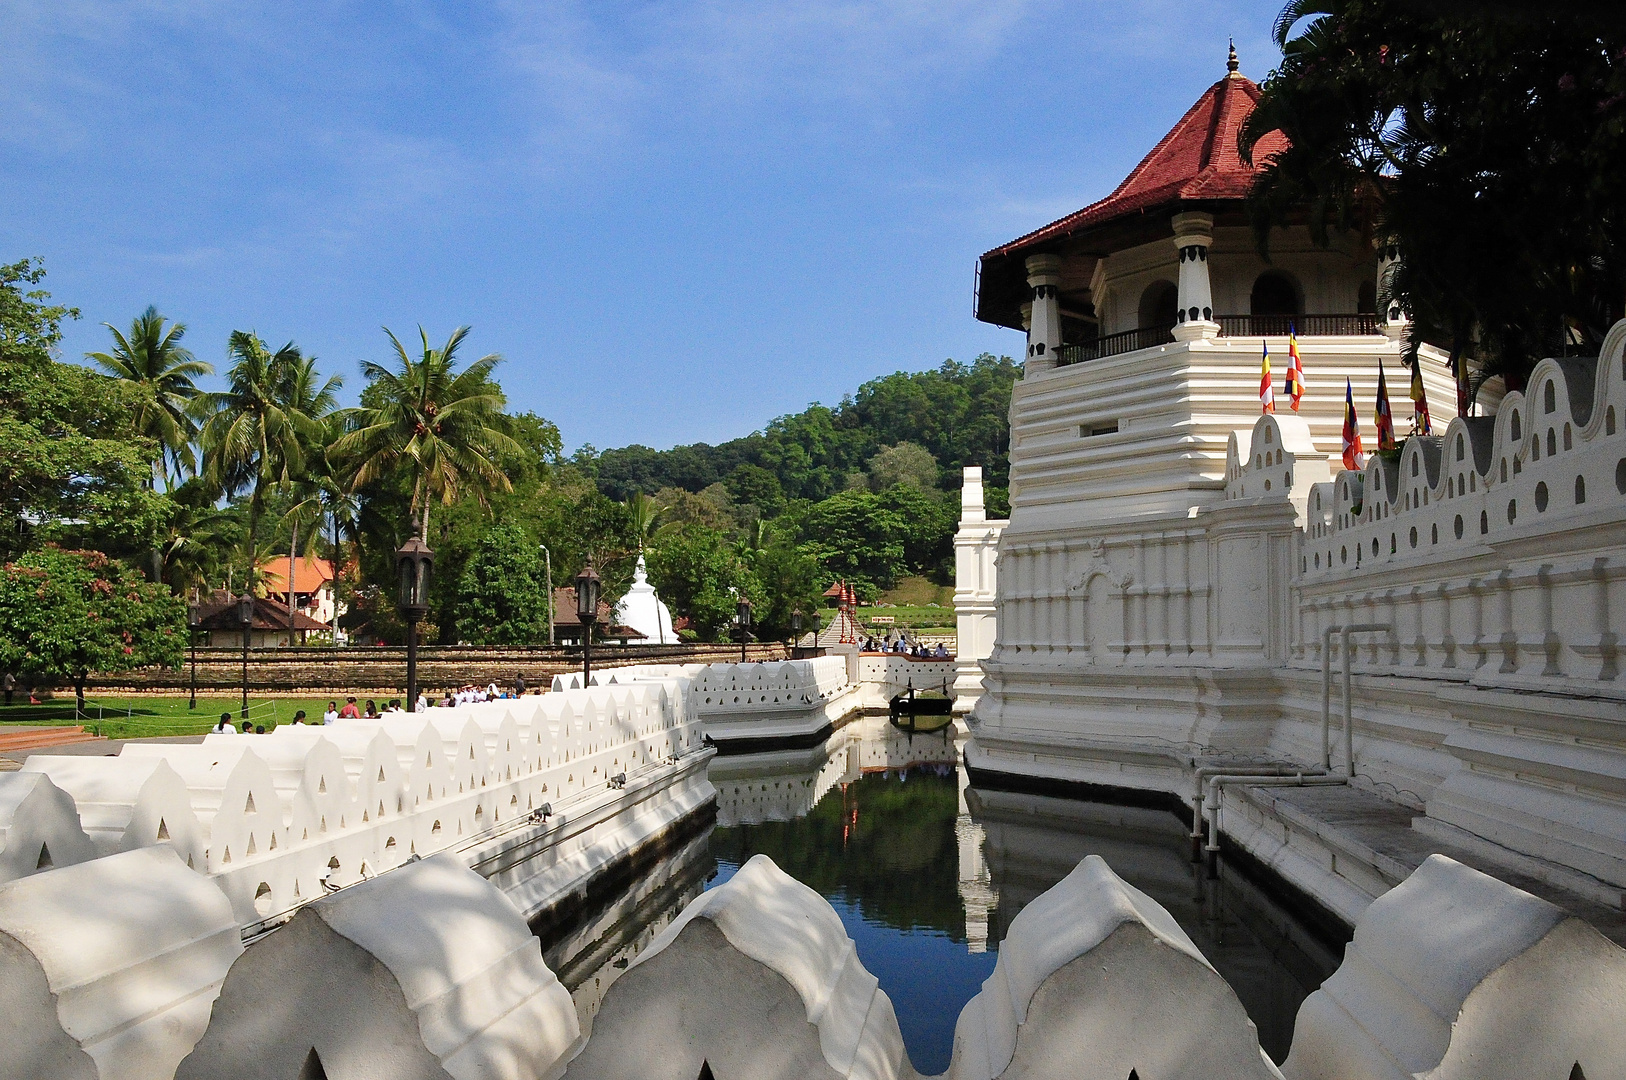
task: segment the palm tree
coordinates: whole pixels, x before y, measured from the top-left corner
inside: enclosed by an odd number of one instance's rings
[[[670,523],[664,520],[669,508],[660,504],[652,497],[640,492],[636,492],[623,504],[631,518],[632,528],[640,553],[648,546],[652,545],[659,536],[668,529]]]
[[[348,528],[353,537],[357,526],[358,501],[343,482],[347,471],[333,448],[346,429],[346,414],[335,410],[325,417],[322,444],[308,456],[306,472],[291,485],[297,499],[284,516],[296,540],[300,524],[309,524],[318,531],[325,524],[332,525],[330,554],[335,574],[334,586],[336,606],[343,562],[340,530]],[[330,630],[336,632],[337,605]],[[290,568],[296,544],[291,542]]]
[[[332,411],[335,392],[342,380],[336,375],[318,389],[314,358],[306,358],[291,341],[273,354],[254,332],[233,331],[227,350],[233,361],[228,371],[229,389],[210,397],[219,408],[204,425],[201,433],[207,481],[229,494],[249,491],[248,530],[244,551],[256,554],[258,522],[267,489],[285,488],[304,473],[307,458],[323,432],[319,416]],[[248,567],[251,580],[256,568]]]
[[[328,423],[336,411],[336,392],[342,384],[342,376],[334,375],[319,385],[320,375],[315,368],[316,358],[301,356],[290,363],[285,373],[284,402],[291,414],[304,417],[313,422],[308,429],[297,430],[296,437],[301,443],[301,468],[286,475],[279,486],[296,495],[295,508],[285,516],[291,528],[287,580],[289,644],[293,644],[295,629],[295,565],[297,560],[299,529],[303,521],[320,522],[320,505],[301,512],[305,500],[298,497],[301,492],[315,489],[326,461]]]
[[[86,356],[112,377],[135,384],[146,390],[133,418],[137,431],[157,442],[161,453],[154,465],[154,479],[179,478],[183,470],[193,471],[197,465],[192,445],[197,435],[201,409],[208,404],[208,398],[195,384],[195,379],[214,373],[213,365],[197,359],[179,343],[187,331],[183,323],[166,323],[166,319],[151,305],[131,323],[128,334],[105,322],[115,341],[112,352],[87,352]]]
[[[498,462],[499,455],[522,455],[524,449],[506,432],[505,399],[490,375],[503,358],[490,353],[456,374],[456,352],[470,328],[457,328],[441,349],[432,348],[420,325],[421,355],[413,358],[393,333],[385,329],[400,365],[397,371],[372,362],[363,362],[362,371],[370,385],[362,407],[352,412],[354,429],[338,440],[333,449],[339,456],[359,463],[349,485],[353,491],[405,467],[412,476],[411,510],[421,535],[428,535],[431,502],[437,498],[446,506],[468,493],[484,503],[490,490],[511,491],[510,481]]]

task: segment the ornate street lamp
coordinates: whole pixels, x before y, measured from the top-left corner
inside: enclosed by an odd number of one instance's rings
[[[748,599],[741,593],[737,608],[737,622],[740,629],[741,639],[741,664],[745,663],[747,656],[747,644],[750,638],[750,631],[752,624],[752,608]]]
[[[196,655],[197,635],[201,628],[201,605],[195,598],[188,606],[188,623],[191,671],[190,676],[190,686],[189,709],[196,710]]]
[[[793,609],[791,617],[791,627],[793,632],[791,656],[794,659],[799,657],[801,647],[800,642],[803,626],[803,613],[799,606]]]
[[[406,710],[415,712],[418,695],[417,672],[417,637],[418,623],[427,615],[429,586],[431,581],[434,554],[415,529],[413,536],[396,551],[396,558],[399,586],[398,607],[407,625],[407,681]]]
[[[238,598],[236,606],[237,620],[241,635],[242,653],[242,701],[241,710],[243,719],[247,720],[249,716],[248,693],[248,659],[250,636],[253,623],[254,599],[250,591],[246,591]]]
[[[590,648],[593,627],[597,620],[601,579],[594,569],[590,559],[575,579],[577,616],[583,628],[583,686],[588,685],[590,674]]]

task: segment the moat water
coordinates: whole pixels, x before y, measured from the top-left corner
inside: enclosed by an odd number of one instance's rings
[[[543,942],[547,959],[575,998],[585,1028],[616,976],[696,895],[727,880],[750,857],[761,852],[830,901],[854,940],[861,959],[893,1002],[911,1062],[922,1075],[947,1070],[958,1013],[993,970],[1003,933],[1025,905],[1070,872],[1087,854],[1100,854],[1119,875],[1163,905],[1234,988],[1258,1029],[1261,1044],[1276,1062],[1285,1058],[1299,1004],[1338,965],[1343,947],[1231,867],[1213,882],[1190,860],[1185,825],[1165,811],[982,790],[969,786],[955,744],[946,734],[910,736],[868,717],[840,729],[816,749],[717,757],[709,770],[718,794],[717,823],[649,868],[625,891]]]

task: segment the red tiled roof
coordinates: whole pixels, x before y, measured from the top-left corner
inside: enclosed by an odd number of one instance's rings
[[[310,593],[318,591],[335,578],[333,562],[327,559],[319,559],[308,553],[294,566],[295,593]],[[289,560],[286,555],[262,562],[261,567],[263,587],[269,592],[285,593]]]
[[[1257,143],[1252,153],[1256,166],[1245,165],[1237,152],[1237,136],[1261,94],[1258,85],[1238,73],[1231,73],[1211,86],[1117,188],[1108,197],[986,253],[985,257],[1005,254],[1050,239],[1180,201],[1237,200],[1245,198],[1259,165],[1288,146],[1280,132],[1271,132]]]

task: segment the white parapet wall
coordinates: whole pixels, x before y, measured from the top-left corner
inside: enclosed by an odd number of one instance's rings
[[[1120,879],[1098,855],[1087,856],[1065,879],[1033,901],[1014,919],[1001,946],[994,972],[962,1011],[956,1025],[951,1080],[992,1080],[997,1077],[1060,1076],[1112,1080],[1132,1075],[1178,1078],[1281,1076],[1258,1045],[1257,1032],[1234,992],[1162,905]]]
[[[1291,1080],[1521,1080],[1534,1076],[1626,1078],[1626,953],[1584,922],[1535,897],[1440,855],[1433,855],[1406,880],[1366,908],[1340,967],[1300,1007],[1290,1054],[1281,1070]]]
[[[810,659],[738,664],[715,663],[703,666],[689,684],[689,708],[701,718],[706,735],[715,741],[810,739],[843,722],[860,708],[858,686],[850,679],[845,656],[825,656]]]
[[[1257,406],[1206,379],[1221,353],[1198,353],[1166,370],[1189,432],[1141,421],[1132,388],[1189,350],[1177,344],[1149,368],[1140,353],[1081,364],[1019,384],[1013,404],[1013,516],[998,543],[998,641],[983,665],[986,691],[973,712],[966,758],[973,770],[1174,792],[1188,798],[1193,764],[1242,758],[1320,764],[1322,631],[1354,623],[1393,627],[1357,638],[1352,681],[1356,782],[1419,811],[1417,827],[1451,841],[1541,861],[1558,881],[1617,904],[1626,889],[1626,688],[1618,648],[1626,625],[1626,322],[1610,331],[1600,357],[1542,361],[1522,393],[1507,393],[1492,416],[1456,419],[1432,358],[1423,372],[1441,434],[1407,439],[1398,455],[1374,455],[1359,472],[1342,470],[1331,375],[1352,374],[1365,416],[1376,364],[1342,341],[1300,341],[1311,389],[1301,414],[1258,415]],[[1110,434],[1090,435],[1103,409],[1129,418]]]
[[[283,726],[264,736],[210,735],[200,745],[127,744],[117,758],[31,756],[19,776],[56,784],[84,805],[103,851],[165,843],[220,886],[244,926],[269,925],[325,893],[434,853],[453,849],[498,882],[532,915],[617,854],[624,854],[711,799],[700,722],[688,708],[688,677],[679,675],[320,727]]]
[[[0,773],[0,883],[28,876],[51,868],[79,863],[97,857],[97,849],[83,829],[80,815],[71,796],[60,789],[47,777],[21,773]]]
[[[698,897],[639,957],[610,990],[595,1021],[593,1037],[568,1074],[598,1080],[690,1080],[707,1062],[719,1076],[810,1077],[892,1080],[913,1077],[891,1002],[858,958],[855,946],[830,903],[759,853],[728,882]]]
[[[539,943],[514,905],[500,891],[451,854],[441,854],[314,901],[282,927],[250,946],[227,973],[205,1035],[175,1074],[177,1080],[286,1080],[293,1077],[452,1078],[456,1080],[554,1080],[578,1047],[580,1033],[574,1002],[543,961]]]
[[[167,844],[130,851],[36,874],[0,886],[0,1001],[5,1002],[5,1019],[0,1025],[0,1074],[19,1080],[167,1080],[205,1031],[214,999],[229,968],[243,950],[239,924],[227,900],[209,880],[187,868]]]

